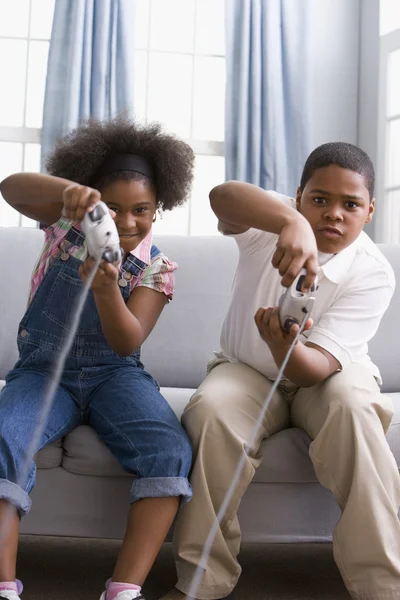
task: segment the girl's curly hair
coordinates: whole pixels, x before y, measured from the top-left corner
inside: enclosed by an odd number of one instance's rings
[[[57,142],[56,147],[46,161],[46,168],[49,174],[68,179],[82,185],[89,185],[94,174],[108,156],[117,153],[140,155],[148,160],[154,169],[157,205],[162,210],[170,210],[184,203],[190,194],[193,177],[194,161],[194,152],[190,146],[173,135],[164,132],[161,124],[155,122],[144,126],[124,116],[119,116],[111,120],[103,121],[91,119],[81,125]],[[143,175],[130,171],[122,171],[108,176],[96,183],[95,188],[102,189],[116,179],[133,180],[149,180]]]

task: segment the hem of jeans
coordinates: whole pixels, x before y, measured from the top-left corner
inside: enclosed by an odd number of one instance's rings
[[[218,586],[212,586],[206,585],[204,591],[202,585],[197,589],[196,596],[197,600],[223,600],[229,596],[235,589],[239,579],[240,573],[237,577],[233,577],[231,585],[222,589]],[[192,579],[188,580],[182,579],[184,578],[179,578],[177,583],[175,586],[180,592],[187,595],[191,591]]]
[[[32,502],[28,494],[18,485],[5,479],[0,479],[0,499],[6,501],[15,506],[18,512],[21,517],[25,516],[29,511],[31,507]]]
[[[131,490],[131,504],[141,499],[147,498],[166,497],[182,497],[182,502],[185,503],[189,502],[192,496],[192,490],[187,478],[181,477],[156,477],[152,478],[139,478],[134,480]]]

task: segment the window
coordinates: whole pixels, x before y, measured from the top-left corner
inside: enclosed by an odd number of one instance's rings
[[[380,0],[380,35],[383,36],[397,29],[400,29],[400,2],[397,0]]]
[[[217,221],[209,206],[208,193],[213,186],[224,181],[224,120],[225,78],[224,0],[137,0],[137,8],[135,28],[136,46],[136,85],[135,92],[136,102],[135,111],[137,118],[146,123],[156,120],[162,122],[168,130],[185,139],[193,148],[196,154],[195,180],[191,200],[185,206],[166,213],[155,223],[155,233],[200,235],[217,233]]]
[[[383,209],[377,213],[378,241],[388,243],[400,243],[400,82],[400,3],[396,0],[381,0],[381,36],[380,49],[379,124],[377,186],[378,198],[383,200]]]
[[[186,234],[217,234],[216,219],[209,207],[208,193],[212,187],[224,180],[224,107],[225,85],[224,0],[136,0],[135,37],[136,41],[135,64],[136,72],[135,95],[135,114],[144,123],[156,120],[161,121],[169,132],[174,132],[192,145],[196,155],[195,180],[191,199],[185,206],[166,213],[155,224],[155,233]],[[40,171],[40,134],[49,43],[55,0],[0,0],[0,74],[3,92],[0,96],[0,180],[13,172],[23,170]],[[34,222],[19,215],[0,198],[0,225],[15,226],[35,226]],[[3,60],[12,55],[13,61]]]
[[[54,0],[0,0],[0,80],[2,84],[2,92],[0,96],[0,180],[15,171],[40,171],[40,130],[41,126],[48,52],[54,6]],[[22,216],[11,208],[0,198],[0,225],[13,226],[36,226],[35,222]]]

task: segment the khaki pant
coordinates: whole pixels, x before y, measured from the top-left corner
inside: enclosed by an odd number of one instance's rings
[[[400,479],[397,465],[385,438],[393,413],[391,399],[381,394],[373,375],[364,367],[354,364],[312,388],[296,388],[288,382],[281,384],[273,398],[241,475],[236,489],[216,537],[197,597],[204,600],[223,598],[234,588],[241,572],[237,559],[240,547],[240,530],[237,517],[239,503],[262,460],[261,441],[291,424],[305,430],[311,436],[310,454],[318,480],[334,494],[342,513],[334,532],[334,558],[352,598],[382,600],[400,599],[400,524],[398,516],[400,501]],[[228,488],[272,383],[258,372],[244,364],[215,361],[214,366],[187,406],[183,416],[183,423],[192,441],[195,459],[191,480],[194,494],[191,502],[183,506],[179,513],[174,536],[174,549],[178,574],[177,588],[187,594],[202,553],[203,545]]]

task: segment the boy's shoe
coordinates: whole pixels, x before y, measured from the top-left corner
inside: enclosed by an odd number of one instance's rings
[[[144,596],[139,591],[135,590],[126,590],[128,591],[123,591],[118,594],[115,599],[116,600],[145,600]],[[100,600],[107,600],[106,590],[102,595],[101,594]],[[19,600],[18,598],[14,599],[13,597],[11,600]],[[1,596],[0,599],[1,600]]]
[[[197,600],[195,599],[189,598],[183,593],[176,588],[175,588],[168,593],[160,598],[159,600]],[[226,597],[219,600],[234,600],[234,596],[233,592]]]

